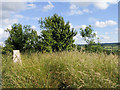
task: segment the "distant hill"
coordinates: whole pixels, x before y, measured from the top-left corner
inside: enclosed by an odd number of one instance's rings
[[[109,46],[107,45],[112,46],[119,46],[120,44],[120,43],[100,43],[101,46]],[[86,45],[84,44],[78,44],[76,45],[82,46]]]

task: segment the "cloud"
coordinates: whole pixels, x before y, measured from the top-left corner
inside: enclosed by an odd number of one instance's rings
[[[34,4],[29,4],[26,2],[3,2],[2,5],[1,10],[6,11],[12,12],[10,11],[14,12],[23,10],[35,8],[37,6]]]
[[[117,22],[112,20],[108,20],[104,22],[102,21],[96,21],[95,25],[94,26],[99,28],[103,28],[108,26],[112,26],[117,25]]]
[[[17,23],[19,18],[23,18],[23,16],[21,15],[16,15],[16,13],[21,11],[31,9],[36,7],[36,5],[34,4],[29,4],[26,2],[2,2],[2,6],[0,8],[0,13],[1,11],[0,16],[0,21],[1,21],[0,25],[2,25],[6,26],[10,24]],[[12,17],[14,18],[11,18]]]
[[[70,27],[71,31],[73,27],[72,23],[69,23]]]
[[[103,1],[95,0],[93,1],[91,0],[91,3],[90,1],[88,2],[78,2],[80,1],[76,2],[71,2],[69,3],[73,5],[69,7],[77,8],[75,7],[79,8],[77,7],[85,8],[91,5],[92,5],[96,8],[103,10],[107,9],[109,6],[113,4],[117,4],[118,2],[118,0],[109,0],[111,1],[101,0]]]
[[[11,25],[7,25],[9,26],[5,27],[5,31],[7,29],[12,29],[12,26]]]
[[[93,12],[88,9],[83,9],[83,12],[87,13],[91,13]]]
[[[69,13],[69,15],[82,15],[84,13],[82,11],[78,10],[71,10]]]
[[[81,7],[85,8],[89,6],[91,3],[92,2],[81,2],[77,1],[79,2],[71,2],[69,3],[73,6],[74,5],[77,7]]]
[[[9,33],[4,31],[6,29],[0,28],[0,42],[4,42],[9,36]],[[9,28],[9,27],[8,26],[8,28]]]
[[[87,20],[90,22],[92,22],[92,23],[97,21],[97,19],[93,17],[91,17]]]
[[[51,10],[55,7],[54,6],[49,0],[48,2],[49,4],[43,7],[43,11],[46,11]]]
[[[3,19],[2,21],[2,25],[5,26],[11,25],[18,22],[18,19],[11,19],[7,18],[9,19]]]
[[[3,48],[4,43],[2,42],[0,42],[0,46],[2,46]]]
[[[85,29],[86,27],[86,25],[82,25],[80,26],[78,25],[74,27],[76,30],[80,30],[80,28]]]
[[[36,5],[34,4],[27,4],[27,9],[31,9],[36,8]]]
[[[105,35],[108,35],[109,33],[110,32],[105,32]]]
[[[16,15],[13,17],[18,18],[24,18],[24,16],[22,15]]]
[[[98,38],[97,40],[98,37],[100,41],[102,43],[108,43],[117,42],[117,40],[115,40],[112,36],[111,38],[110,34],[114,35],[115,34],[119,34],[117,32],[117,28],[116,28],[112,31],[114,32],[105,32],[105,34],[99,35],[100,34],[96,31],[93,32],[96,34],[96,37],[94,38],[96,43],[98,42]],[[80,28],[81,28],[85,29],[86,27],[86,25],[79,25],[73,26],[72,24],[72,27],[76,29],[78,33],[77,34],[77,35],[72,38],[76,41],[73,43],[78,44],[86,44],[86,43],[80,34],[79,30],[80,32]]]
[[[102,9],[103,10],[108,8],[109,6],[109,4],[105,2],[95,2],[94,5],[96,7],[99,9]]]
[[[73,43],[78,44],[86,44],[86,43],[80,34],[78,33],[77,35],[72,38],[76,41]]]
[[[31,19],[36,20],[40,20],[42,18],[40,17],[34,17]]]
[[[80,7],[75,4],[71,4],[69,8],[70,10],[70,12],[68,12],[68,15],[81,15],[85,13],[92,13],[92,11],[89,11],[91,10],[84,8],[86,9],[81,10],[78,8]]]
[[[37,28],[34,26],[30,27],[35,30]]]
[[[113,42],[113,39],[109,37],[111,36],[106,35],[100,35],[98,36],[102,44],[103,43],[108,43]]]
[[[78,8],[75,4],[71,4],[70,7],[70,9],[78,9]]]
[[[10,11],[15,12],[20,10],[24,10],[26,7],[27,6],[25,2],[19,2],[21,3],[15,2],[8,2],[4,3],[3,1],[2,5],[2,9],[0,10],[7,11],[12,12]]]

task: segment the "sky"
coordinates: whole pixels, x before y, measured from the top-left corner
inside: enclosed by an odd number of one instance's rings
[[[42,16],[43,20],[45,17],[51,16],[56,13],[64,18],[65,22],[69,21],[70,23],[71,28],[75,28],[75,31],[78,32],[76,36],[74,38],[75,42],[73,43],[78,44],[85,44],[85,42],[81,36],[80,35],[80,28],[86,29],[85,28],[86,26],[91,25],[94,31],[95,34],[96,32],[96,38],[100,37],[99,38],[101,43],[117,43],[118,41],[118,1],[116,0],[111,0],[111,2],[106,2],[106,0],[103,0],[103,2],[96,2],[99,0],[92,0],[88,2],[80,2],[80,0],[74,0],[77,2],[61,2],[62,0],[58,2],[52,2],[51,0],[42,2],[38,2],[34,0],[35,1],[30,2],[30,0],[25,0],[28,2],[22,1],[24,2],[7,2],[10,0],[6,0],[6,2],[1,2],[0,5],[0,43],[4,43],[4,42],[9,36],[9,34],[7,32],[3,31],[7,28],[11,29],[11,26],[15,23],[19,23],[23,25],[31,25],[31,28],[36,29],[39,35],[41,31],[39,27],[38,21]],[[97,42],[97,38],[95,41]]]

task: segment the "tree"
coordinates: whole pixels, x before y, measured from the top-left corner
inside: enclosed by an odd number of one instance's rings
[[[84,39],[88,45],[85,45],[85,49],[88,51],[95,52],[102,52],[103,50],[103,49],[100,44],[99,37],[98,39],[98,43],[96,44],[94,40],[94,39],[96,36],[96,34],[92,32],[94,31],[91,27],[91,25],[88,26],[84,29],[80,28],[80,34]]]
[[[22,28],[24,29],[23,38],[24,45],[23,46],[24,51],[25,50],[32,51],[36,51],[38,47],[38,42],[40,38],[37,34],[37,31],[33,29],[32,29],[30,25],[26,25]]]
[[[83,37],[87,44],[88,42],[89,46],[91,44],[95,44],[94,39],[95,36],[96,38],[96,34],[94,33],[93,32],[93,28],[92,30],[91,25],[88,26],[84,29],[80,28],[80,33],[82,37]]]
[[[66,24],[63,18],[64,17],[59,16],[56,14],[53,15],[53,16],[45,18],[45,20],[42,20],[42,17],[40,21],[39,20],[40,26],[40,28],[43,30],[41,35],[43,44],[44,44],[44,47],[43,48],[48,50],[48,51],[52,49],[52,51],[56,51],[71,50],[74,46],[73,42],[74,43],[73,37],[78,33],[74,32],[74,28],[73,27],[71,31],[69,23],[68,21]]]
[[[8,38],[5,42],[5,46],[3,50],[4,52],[7,51],[11,51],[11,53],[13,49],[23,51],[29,50],[27,51],[32,50],[36,50],[38,45],[37,45],[39,40],[39,36],[37,35],[37,31],[33,30],[30,26],[31,25],[25,25],[22,29],[22,25],[20,24],[15,24],[11,27],[13,28],[11,29],[4,30],[9,33],[9,37]]]
[[[22,50],[23,46],[23,34],[22,25],[20,24],[16,25],[18,24],[14,24],[12,27],[12,29],[10,29],[4,30],[9,33],[9,37],[8,38],[5,42],[6,46],[5,48],[10,47],[12,47],[12,49],[16,49],[17,51],[17,49]]]

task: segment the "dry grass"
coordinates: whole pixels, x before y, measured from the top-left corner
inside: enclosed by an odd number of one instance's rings
[[[40,54],[42,53],[34,53],[30,55],[26,53],[21,55],[22,59],[22,65],[17,64],[13,63],[11,55],[8,56],[6,55],[3,56],[3,63],[2,68],[3,82],[2,87],[5,88],[51,88],[65,87],[76,88],[119,88],[118,77],[118,56],[114,55],[108,55],[101,53],[102,54],[92,53],[88,53],[73,51],[69,52],[65,52],[49,53]]]

